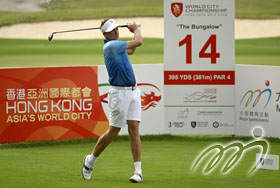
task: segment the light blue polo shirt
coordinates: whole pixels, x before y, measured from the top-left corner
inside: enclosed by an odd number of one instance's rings
[[[103,49],[104,53],[104,59],[107,70],[109,77],[109,83],[113,86],[121,86],[126,87],[131,86],[135,86],[136,82],[136,81],[132,67],[128,55],[126,51],[127,41],[121,41],[115,40],[107,41],[109,40],[104,40],[104,45]]]

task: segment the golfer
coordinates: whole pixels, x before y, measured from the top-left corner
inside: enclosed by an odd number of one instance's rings
[[[109,144],[118,134],[121,129],[128,125],[128,131],[130,136],[131,148],[135,168],[134,175],[129,180],[135,183],[141,182],[143,181],[141,165],[141,143],[139,133],[139,124],[141,120],[141,107],[140,90],[136,85],[136,79],[128,56],[134,53],[137,47],[142,46],[142,36],[135,22],[127,25],[130,32],[134,33],[134,37],[133,40],[127,41],[120,41],[119,38],[118,24],[112,19],[105,19],[101,24],[101,30],[105,38],[103,50],[104,50],[104,59],[109,77],[109,82],[111,86],[109,90],[108,98],[110,111],[109,120],[110,127],[98,140],[93,150],[92,154],[85,156],[84,162],[82,170],[82,175],[85,180],[89,180],[90,178],[96,161],[99,156]]]

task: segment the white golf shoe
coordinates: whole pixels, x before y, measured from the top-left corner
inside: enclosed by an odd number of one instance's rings
[[[142,174],[136,173],[129,179],[129,180],[134,183],[144,182],[143,181],[143,179]]]
[[[82,170],[82,175],[85,181],[86,180],[90,180],[91,178],[92,173],[93,171],[93,167],[92,167],[88,164],[86,160],[87,156],[87,154],[84,159]]]

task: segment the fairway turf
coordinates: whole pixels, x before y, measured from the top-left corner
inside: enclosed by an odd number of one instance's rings
[[[280,66],[280,37],[276,37],[274,38],[250,39],[242,40],[236,40],[236,57],[236,64],[240,64],[261,65],[267,65]]]
[[[103,48],[103,39],[87,40],[55,40],[51,42],[47,40],[35,40],[13,39],[0,39],[0,67],[33,67],[56,66],[68,66],[99,65],[104,65],[103,54],[102,48]],[[236,64],[267,65],[280,66],[280,37],[275,38],[252,39],[240,40],[236,40]],[[154,64],[163,63],[163,39],[154,39],[144,38],[144,44],[138,49],[137,49],[134,55],[130,57],[132,64]]]
[[[237,18],[257,19],[275,19],[280,17],[280,1],[278,0],[235,0],[235,14]]]
[[[0,39],[0,67],[31,67],[52,66],[61,66],[84,65],[100,65],[104,64],[103,51],[103,47],[104,43],[102,39],[90,40],[55,40],[51,42],[47,40],[36,40],[14,39]],[[144,43],[142,47],[136,50],[135,54],[130,57],[132,64],[148,64],[163,63],[163,39],[147,39],[143,39]],[[128,38],[123,40],[129,40]]]
[[[256,154],[260,149],[254,149],[246,152],[236,167],[228,175],[221,175],[220,171],[225,161],[220,165],[209,175],[202,175],[201,168],[193,173],[190,171],[192,163],[202,150],[216,143],[222,143],[226,145],[230,143],[239,141],[247,144],[252,139],[248,137],[214,136],[177,136],[164,135],[160,136],[142,136],[142,155],[144,182],[139,184],[133,184],[128,181],[134,170],[130,149],[129,136],[120,136],[116,138],[104,152],[97,161],[93,174],[93,179],[89,181],[84,181],[81,175],[82,162],[85,154],[90,153],[97,139],[92,139],[68,141],[57,141],[39,142],[16,144],[4,144],[0,145],[0,175],[1,179],[0,188],[7,188],[15,187],[28,188],[52,188],[95,187],[99,188],[118,187],[122,188],[129,187],[175,188],[186,187],[207,187],[211,188],[236,186],[244,188],[253,187],[279,187],[280,181],[280,171],[259,170],[253,175],[249,177],[247,175],[249,170],[255,161]],[[270,139],[270,154],[280,154],[280,146],[279,139]],[[229,150],[224,159],[228,159],[234,152]]]

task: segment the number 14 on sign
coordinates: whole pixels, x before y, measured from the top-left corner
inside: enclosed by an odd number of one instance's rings
[[[217,60],[217,58],[220,58],[220,53],[217,52],[216,43],[216,35],[211,35],[202,48],[199,53],[199,58],[210,58],[211,62],[211,64],[216,64]],[[187,35],[184,39],[179,42],[179,47],[186,45],[186,64],[191,64],[192,62],[192,35]],[[206,52],[206,51],[210,45],[210,53]]]

